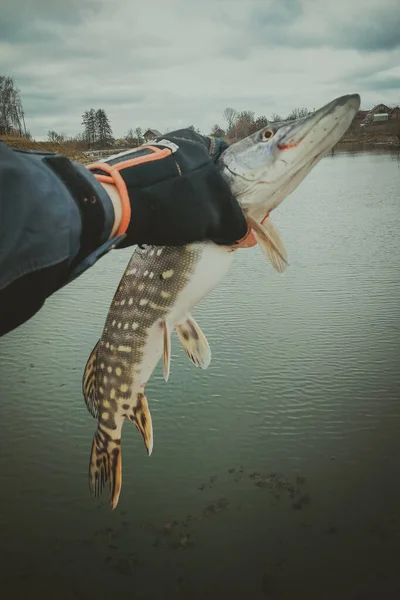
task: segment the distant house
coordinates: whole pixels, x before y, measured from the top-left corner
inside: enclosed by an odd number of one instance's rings
[[[372,114],[372,118],[373,122],[387,121],[389,118],[389,113],[374,113],[376,114]]]
[[[146,143],[159,137],[163,135],[157,130],[155,129],[148,129],[143,135],[144,140]]]
[[[386,105],[382,103],[380,103],[367,112],[372,115],[376,114],[383,113],[389,113],[391,109]]]
[[[212,136],[219,137],[223,138],[225,135],[225,131],[223,129],[219,128],[215,130],[210,134]]]
[[[390,120],[395,119],[400,119],[400,107],[398,106],[392,108],[382,103],[380,103],[368,111],[358,111],[358,114],[366,112],[366,114],[364,118],[366,122],[373,122]],[[357,118],[362,118],[361,116]]]

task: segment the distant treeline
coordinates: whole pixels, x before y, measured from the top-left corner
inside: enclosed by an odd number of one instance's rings
[[[270,123],[294,120],[295,119],[306,116],[312,112],[305,107],[293,109],[287,117],[283,117],[276,113],[272,113],[270,117],[264,116],[260,116],[256,117],[254,112],[249,110],[239,111],[233,108],[229,107],[223,111],[223,118],[227,125],[226,131],[217,124],[215,124],[212,129],[211,134],[216,135],[222,135],[231,141],[237,141],[265,127]]]
[[[134,147],[143,143],[143,133],[141,127],[129,128],[126,135],[121,139],[115,139],[113,133],[110,120],[105,110],[101,108],[96,109],[92,108],[83,112],[81,124],[83,128],[77,135],[71,137],[61,132],[49,130],[47,134],[48,141],[66,144],[71,144],[82,149],[115,147],[126,146]],[[239,140],[264,127],[272,122],[292,120],[308,115],[311,111],[306,108],[296,108],[285,118],[274,112],[270,117],[262,116],[255,116],[255,112],[248,110],[239,111],[228,106],[223,112],[224,128],[218,124],[214,125],[208,134],[224,137],[231,142]],[[0,135],[32,137],[26,129],[23,108],[19,90],[11,77],[0,76]],[[200,132],[194,125],[189,125],[191,129]]]

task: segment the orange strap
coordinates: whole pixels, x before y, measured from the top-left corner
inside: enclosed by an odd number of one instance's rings
[[[250,248],[254,246],[258,243],[256,239],[253,231],[251,227],[249,226],[248,225],[248,229],[245,235],[242,239],[237,241],[235,245],[235,249],[238,248]],[[264,223],[265,219],[269,216],[269,210],[263,219],[262,218],[261,224]]]
[[[122,169],[132,167],[143,163],[162,159],[170,155],[173,152],[168,148],[162,148],[155,146],[148,145],[139,147],[140,149],[149,148],[152,153],[122,161],[112,165],[102,162],[97,162],[86,166],[90,171],[99,170],[109,175],[106,175],[93,173],[94,177],[100,182],[114,185],[117,189],[121,200],[122,214],[121,221],[118,230],[115,235],[118,236],[126,233],[131,219],[131,205],[126,185],[120,173]]]
[[[121,221],[116,236],[126,233],[131,217],[131,205],[127,189],[124,181],[119,171],[123,169],[144,163],[162,159],[170,155],[173,152],[168,148],[162,148],[150,145],[140,146],[140,149],[148,148],[153,152],[143,156],[122,161],[113,165],[102,162],[93,163],[86,166],[90,171],[99,170],[109,174],[107,175],[92,173],[99,182],[115,185],[121,199],[122,213]],[[249,225],[247,231],[243,238],[235,242],[235,249],[240,248],[249,248],[256,245],[257,241],[252,229]],[[261,222],[261,225],[269,215],[269,210]]]
[[[249,248],[255,246],[257,243],[256,239],[253,232],[252,228],[248,225],[248,228],[246,233],[244,237],[239,240],[235,243],[235,249],[240,248]]]

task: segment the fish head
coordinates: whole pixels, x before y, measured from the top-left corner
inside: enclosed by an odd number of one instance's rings
[[[332,147],[338,142],[349,127],[360,107],[360,97],[357,93],[339,97],[305,117],[290,121],[272,123],[248,137],[233,144],[224,151],[220,158],[221,171],[246,215],[250,214],[257,219],[264,217],[281,203],[301,182],[311,170]]]

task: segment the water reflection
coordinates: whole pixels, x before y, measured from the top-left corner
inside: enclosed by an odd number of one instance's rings
[[[380,155],[388,155],[398,159],[400,155],[400,144],[383,143],[369,144],[358,142],[340,142],[329,152],[329,157],[333,157],[339,154],[345,153],[348,156],[352,156],[361,154],[369,154],[373,156]]]
[[[192,367],[174,337],[169,385],[164,383],[160,366],[147,387],[155,435],[155,451],[149,460],[134,426],[123,426],[123,494],[117,511],[109,512],[107,494],[98,502],[89,496],[87,469],[95,422],[84,407],[80,380],[87,357],[97,339],[115,289],[131,251],[115,251],[84,276],[54,296],[34,319],[0,341],[0,481],[1,558],[4,593],[16,598],[38,591],[45,598],[106,598],[131,594],[140,599],[189,598],[285,598],[304,597],[327,600],[396,597],[399,535],[400,375],[398,360],[400,349],[400,213],[399,204],[400,174],[395,153],[382,151],[338,152],[323,160],[273,216],[288,249],[290,267],[283,277],[276,275],[256,248],[240,254],[224,282],[194,312],[208,338],[214,358],[206,373]]]

